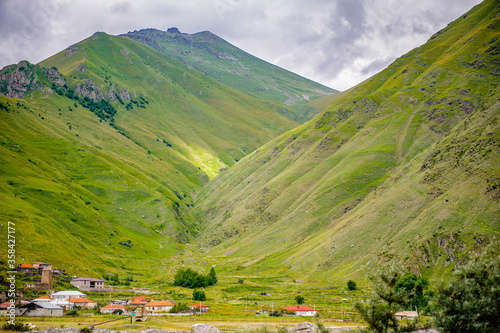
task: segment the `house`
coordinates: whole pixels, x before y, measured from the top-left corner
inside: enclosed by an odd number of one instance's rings
[[[409,320],[413,320],[418,318],[418,312],[416,311],[399,311],[394,314],[397,320],[403,320],[407,319]]]
[[[38,274],[38,271],[33,265],[29,264],[21,264],[16,267],[16,271],[23,274],[27,276],[33,276]]]
[[[51,303],[47,302],[32,302],[27,304],[26,304],[16,308],[16,316],[42,317],[57,316],[63,316],[63,308]]]
[[[54,300],[54,299],[49,296],[41,296],[33,300],[33,302],[50,302]]]
[[[52,300],[50,303],[54,304],[63,308],[64,312],[65,311],[73,309],[74,306],[73,303],[70,302],[66,300],[57,299],[59,300]]]
[[[95,278],[83,277],[77,277],[70,281],[70,284],[76,287],[81,290],[88,291],[99,291],[103,289],[104,287],[104,280]]]
[[[292,311],[295,312],[296,315],[301,316],[315,316],[317,315],[317,311],[316,310],[306,306],[289,306],[284,308],[284,310],[288,311]]]
[[[54,269],[52,270],[54,275],[56,276],[67,275],[66,271],[64,270],[66,269]]]
[[[148,314],[153,314],[161,312],[168,312],[173,306],[173,304],[169,301],[151,301],[146,304],[145,305],[146,311],[147,309]]]
[[[41,262],[37,262],[32,265],[32,266],[39,271],[40,275],[43,270],[52,270],[52,265],[47,263]]]
[[[85,298],[87,295],[78,291],[60,291],[51,295],[52,298],[56,300],[65,300],[69,298]]]
[[[66,300],[74,305],[72,306],[78,306],[83,309],[91,309],[96,307],[97,306],[97,302],[95,302],[86,298],[69,298]]]
[[[128,302],[128,305],[131,306],[139,306],[144,305],[148,303],[148,300],[142,297],[138,297]]]
[[[122,313],[127,313],[127,310],[125,306],[121,304],[109,304],[101,308],[101,313],[106,313],[110,314],[117,310],[121,310],[124,312]]]
[[[195,312],[209,312],[209,306],[202,303],[197,303],[190,306],[190,309]]]

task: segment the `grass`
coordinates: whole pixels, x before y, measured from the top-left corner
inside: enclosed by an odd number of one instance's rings
[[[232,259],[221,258],[223,265],[242,265],[242,274],[255,274],[278,266],[287,275],[303,279],[332,279],[339,282],[352,278],[366,280],[366,273],[394,259],[405,259],[406,269],[436,277],[448,274],[467,256],[467,251],[477,251],[474,237],[490,237],[499,230],[498,212],[500,208],[492,190],[487,193],[488,182],[499,177],[494,165],[498,164],[497,134],[498,113],[495,106],[498,93],[498,76],[494,69],[499,57],[485,51],[498,39],[498,31],[487,27],[498,23],[496,4],[490,0],[456,21],[427,43],[397,60],[381,73],[337,97],[330,106],[309,122],[269,142],[203,188],[195,203],[197,217],[207,221],[201,233],[204,244],[213,246],[207,254],[221,256],[230,250]],[[426,244],[438,244],[440,239],[457,232],[464,246],[434,253],[434,261],[420,248]]]

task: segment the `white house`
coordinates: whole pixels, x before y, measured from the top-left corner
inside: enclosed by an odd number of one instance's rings
[[[86,298],[87,295],[78,291],[60,291],[51,295],[51,297],[55,300],[65,300],[71,298]]]
[[[301,316],[316,316],[317,312],[317,311],[312,308],[305,306],[289,306],[284,308],[284,310],[288,311],[292,311],[295,312],[296,315]]]

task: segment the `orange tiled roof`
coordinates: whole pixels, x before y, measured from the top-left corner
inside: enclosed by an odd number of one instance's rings
[[[288,311],[315,311],[314,309],[306,306],[288,306],[284,308],[284,309]]]
[[[173,306],[173,304],[169,301],[151,301],[144,306],[146,306],[150,307],[157,306]]]
[[[30,268],[35,269],[35,267],[34,267],[30,264],[21,264],[21,267],[24,268]]]
[[[119,309],[126,310],[125,306],[124,306],[121,304],[109,304],[101,308],[106,309]]]
[[[54,299],[48,296],[41,296],[37,298],[38,300],[43,299],[45,299],[54,300]]]
[[[86,298],[68,298],[67,300],[72,303],[95,303],[95,302]]]
[[[193,304],[192,307],[208,307],[210,306],[200,303],[195,303],[197,304]]]
[[[148,302],[146,301],[148,300],[143,297],[138,297],[134,299],[133,298],[132,302]]]

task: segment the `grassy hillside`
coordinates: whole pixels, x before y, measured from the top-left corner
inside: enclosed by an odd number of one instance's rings
[[[497,1],[485,1],[431,37],[427,43],[403,56],[377,75],[340,96],[323,112],[310,121],[266,144],[205,186],[195,203],[197,217],[204,221],[201,240],[209,247],[208,253],[219,258],[228,267],[238,267],[239,274],[277,273],[297,279],[344,280],[363,277],[376,266],[399,258],[411,271],[437,277],[452,270],[466,258],[469,251],[474,251],[500,230],[500,156],[499,151],[500,117],[500,6]]]
[[[43,260],[68,269],[72,274],[84,270],[97,276],[105,271],[126,270],[138,275],[153,275],[152,271],[163,259],[177,252],[198,230],[199,222],[191,218],[190,210],[198,190],[213,177],[264,143],[299,124],[284,115],[282,106],[256,99],[232,89],[178,62],[149,47],[128,38],[98,33],[35,66],[26,62],[5,67],[0,74],[0,89],[5,96],[0,96],[0,127],[0,214],[4,228],[8,220],[16,223],[18,260],[30,262]],[[4,242],[7,235],[6,231],[0,237]]]
[[[185,64],[239,91],[262,100],[289,106],[287,114],[290,118],[302,122],[311,119],[316,113],[308,109],[301,109],[300,106],[319,97],[337,92],[332,89],[273,65],[253,56],[234,46],[217,36],[207,31],[194,34],[180,33],[176,28],[172,28],[167,31],[162,31],[154,29],[147,29],[131,32],[122,36],[140,41]]]

